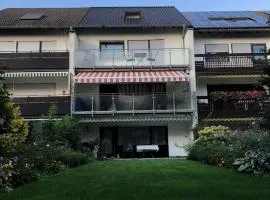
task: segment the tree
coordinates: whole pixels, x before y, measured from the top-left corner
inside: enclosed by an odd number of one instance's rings
[[[2,72],[0,74],[1,75],[0,84],[0,152],[3,154],[13,152],[18,144],[24,143],[28,135],[28,125],[20,115],[21,115],[19,107],[14,106],[11,101],[9,92],[8,92],[3,83]]]

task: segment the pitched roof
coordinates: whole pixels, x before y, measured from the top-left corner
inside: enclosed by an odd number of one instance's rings
[[[270,25],[266,22],[268,22],[267,12],[260,12],[265,14],[266,15],[261,15],[257,12],[249,11],[210,11],[208,12],[184,12],[182,13],[195,29],[215,29],[222,28],[226,29],[227,28],[231,29],[238,28],[265,28],[269,27],[270,29]]]
[[[174,7],[91,7],[88,12],[79,24],[79,27],[98,28],[113,28],[118,27],[125,28],[134,27],[139,28],[144,27],[142,28],[151,27],[183,27],[183,25],[190,26],[190,24],[178,10]],[[141,16],[139,19],[126,19],[126,12],[139,12]]]
[[[9,8],[0,11],[0,28],[57,28],[68,28],[71,26],[76,26],[87,12],[89,8]],[[20,19],[24,16],[28,17],[31,16],[37,16],[41,15],[40,19],[34,20],[29,20],[27,17],[27,20]]]

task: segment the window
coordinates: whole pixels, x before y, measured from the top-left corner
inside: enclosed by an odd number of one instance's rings
[[[45,84],[39,83],[25,83],[23,84],[7,84],[7,88],[10,92],[12,95],[17,96],[54,96],[55,94],[56,87],[55,83],[43,83]]]
[[[232,45],[232,53],[235,54],[248,53],[252,53],[251,50],[251,44],[245,43],[235,43],[233,44]]]
[[[141,17],[141,12],[139,11],[128,11],[126,12],[125,13],[125,19],[140,19]]]
[[[105,42],[100,42],[100,53],[101,53],[100,57],[106,59],[122,59],[124,56],[124,41],[107,41]]]
[[[57,47],[56,42],[57,41],[42,41],[41,44],[41,51],[44,52],[55,51],[56,49],[56,45]]]
[[[17,45],[17,51],[20,52],[39,52],[40,50],[40,42],[38,41],[19,41]]]
[[[235,22],[250,21],[256,21],[255,19],[248,17],[229,17],[225,18],[221,17],[216,17],[218,18],[212,17],[214,18],[207,18],[211,21],[222,21],[220,22],[224,21],[231,22]]]
[[[22,20],[39,20],[44,17],[44,15],[39,13],[28,13],[24,15],[19,19]]]
[[[0,41],[0,51],[1,53],[5,52],[9,53],[7,52],[15,52],[16,50],[16,42],[10,41],[11,42],[7,41]]]
[[[206,61],[217,62],[225,62],[229,61],[229,56],[226,54],[229,54],[229,45],[227,44],[206,44],[205,47],[205,53],[209,55],[207,56],[206,57]]]
[[[265,55],[257,55],[260,54],[262,54],[266,52],[266,45],[264,44],[251,44],[251,49],[253,54],[258,54],[253,56],[253,58],[256,60],[263,60],[265,59]]]
[[[206,44],[205,46],[205,50],[206,54],[213,54],[222,53],[226,54],[224,53],[229,53],[229,45],[227,44]]]

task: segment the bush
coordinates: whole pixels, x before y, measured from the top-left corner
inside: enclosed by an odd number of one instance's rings
[[[18,156],[21,157],[23,157],[27,162],[32,164],[34,169],[37,171],[41,172],[45,172],[52,173],[52,171],[57,171],[55,170],[51,170],[51,166],[57,159],[60,154],[60,150],[52,146],[48,145],[23,145],[19,150]]]
[[[237,169],[240,172],[252,173],[256,174],[260,174],[269,173],[270,171],[270,153],[266,152],[250,150],[246,152],[245,157],[240,159],[236,159],[233,164]]]
[[[224,144],[194,144],[189,150],[188,159],[192,160],[201,161],[208,164],[221,166],[230,167],[231,167],[234,160],[234,159],[238,158],[239,155],[235,152],[230,151],[229,147]]]
[[[202,130],[198,131],[199,136],[198,141],[198,142],[209,143],[213,143],[218,142],[216,143],[224,142],[228,133],[230,133],[229,128],[224,126],[206,126],[208,127],[204,127]]]
[[[58,160],[65,164],[67,166],[73,168],[71,167],[76,167],[83,164],[86,164],[89,160],[87,155],[83,153],[79,152],[71,151],[72,150],[68,150],[61,152],[61,153],[58,158]]]
[[[35,172],[32,167],[32,165],[22,158],[17,157],[13,157],[9,159],[5,159],[4,157],[0,158],[0,191],[9,191],[18,186],[37,180],[37,176]]]

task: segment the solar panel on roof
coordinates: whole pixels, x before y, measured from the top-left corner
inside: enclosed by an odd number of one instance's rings
[[[37,20],[41,19],[44,15],[39,13],[29,13],[24,15],[19,19],[24,20]]]
[[[191,23],[195,28],[232,28],[253,27],[265,27],[270,26],[267,23],[268,19],[265,17],[257,15],[255,12],[247,11],[227,11],[223,12],[219,11],[212,11],[210,12],[189,12],[183,13],[184,15]]]

